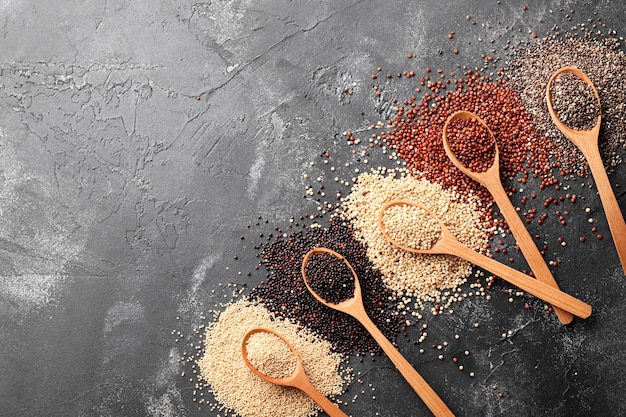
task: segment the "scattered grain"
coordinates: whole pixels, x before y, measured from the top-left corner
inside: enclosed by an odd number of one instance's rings
[[[550,146],[533,126],[531,118],[522,105],[520,97],[502,80],[495,81],[470,69],[463,78],[454,80],[453,88],[448,89],[442,81],[434,82],[423,77],[421,83],[433,92],[424,95],[421,101],[406,100],[404,106],[397,106],[395,116],[388,121],[389,129],[381,134],[381,139],[404,160],[411,175],[440,184],[443,188],[455,190],[462,197],[468,200],[477,199],[486,220],[493,221],[493,216],[489,209],[494,200],[491,194],[483,187],[465,175],[452,164],[444,150],[442,138],[443,126],[448,117],[458,110],[471,111],[481,118],[491,129],[498,142],[501,177],[505,180],[518,179],[524,183],[530,174],[542,179],[542,187],[558,183],[552,174],[549,160]],[[510,192],[512,187],[506,187]]]
[[[361,241],[355,237],[352,228],[337,219],[331,219],[329,229],[309,227],[305,232],[295,232],[285,236],[277,236],[271,241],[265,244],[261,252],[262,264],[269,272],[267,278],[252,290],[251,298],[262,302],[271,311],[281,317],[288,318],[314,331],[325,339],[331,342],[335,351],[346,353],[350,353],[354,350],[360,353],[370,352],[375,353],[380,352],[380,347],[366,330],[352,317],[325,306],[314,298],[308,291],[304,283],[301,272],[301,265],[304,255],[315,247],[325,247],[341,254],[353,267],[359,280],[363,301],[367,314],[389,340],[394,341],[405,324],[405,316],[391,307],[396,301],[396,297],[385,285],[382,275],[368,258],[366,250]]]
[[[591,87],[578,77],[570,73],[560,73],[554,80],[551,86],[551,92],[553,103],[553,107],[560,120],[569,127],[578,130],[591,130],[597,122],[597,119],[600,114],[600,109],[596,98]]]

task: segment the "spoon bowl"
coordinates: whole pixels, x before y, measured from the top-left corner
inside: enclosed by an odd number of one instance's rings
[[[485,121],[475,114],[468,111],[457,111],[447,119],[443,129],[443,143],[446,154],[453,164],[463,173],[481,184],[487,186],[483,183],[488,181],[495,176],[500,182],[499,171],[499,150],[495,137]],[[465,166],[458,158],[451,148],[448,137],[451,124],[460,120],[474,120],[484,127],[493,141],[495,153],[491,166],[484,172],[480,172],[474,171]]]
[[[304,257],[302,265],[302,276],[306,287],[316,300],[329,307],[347,314],[354,316],[354,314],[363,315],[365,311],[362,301],[362,296],[360,284],[356,272],[350,263],[342,256],[333,250],[323,247],[316,247],[309,251]],[[322,297],[310,286],[305,269],[311,257],[317,254],[327,254],[342,260],[350,271],[354,279],[354,293],[352,297],[338,303],[332,303],[327,301]]]
[[[278,333],[270,329],[260,327],[256,327],[247,332],[242,341],[241,348],[244,362],[253,373],[265,381],[278,385],[297,388],[304,392],[311,398],[331,417],[346,417],[348,416],[314,387],[307,377],[303,366],[301,358],[294,346]],[[289,348],[296,360],[296,365],[291,375],[281,378],[277,378],[266,375],[257,369],[249,360],[248,355],[247,344],[251,336],[259,333],[265,333],[273,335],[283,341]]]
[[[565,124],[559,117],[555,109],[552,94],[551,88],[555,80],[559,75],[567,73],[571,74],[577,77],[587,84],[592,89],[594,97],[597,101],[598,106],[601,110],[601,106],[599,94],[592,82],[584,72],[575,67],[565,66],[556,71],[550,78],[547,85],[546,96],[546,101],[549,112],[556,127],[573,143],[577,146],[581,145],[584,147],[588,145],[597,146],[599,134],[601,126],[602,114],[598,115],[595,125],[590,130],[582,130],[574,129]]]

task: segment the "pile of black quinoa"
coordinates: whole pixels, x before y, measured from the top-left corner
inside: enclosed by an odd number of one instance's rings
[[[353,266],[360,284],[364,307],[370,318],[387,338],[393,342],[406,325],[405,317],[393,306],[397,298],[384,284],[381,273],[375,268],[367,256],[366,249],[355,237],[351,227],[342,223],[338,220],[331,219],[329,228],[313,227],[287,235],[279,235],[272,241],[265,243],[261,251],[262,264],[268,271],[267,278],[252,290],[251,299],[261,302],[278,316],[290,319],[316,332],[325,339],[331,342],[336,351],[349,354],[353,351],[360,353],[380,353],[381,349],[368,332],[354,318],[325,306],[316,300],[307,289],[301,274],[301,269],[304,256],[308,251],[316,247],[324,247],[339,253]]]

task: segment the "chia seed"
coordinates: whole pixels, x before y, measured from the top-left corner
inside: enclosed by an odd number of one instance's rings
[[[551,91],[554,109],[559,118],[564,124],[573,129],[580,130],[591,130],[595,125],[600,114],[600,107],[591,87],[578,77],[570,73],[560,73],[554,80],[551,86]]]

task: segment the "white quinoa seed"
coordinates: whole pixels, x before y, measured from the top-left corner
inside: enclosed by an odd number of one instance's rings
[[[386,232],[399,243],[409,247],[424,250],[430,249],[439,239],[441,235],[441,229],[438,222],[420,207],[407,205],[398,205],[387,208],[382,219]]]
[[[286,343],[278,337],[270,333],[262,332],[251,334],[246,343],[248,360],[259,372],[270,377],[277,378],[284,378],[292,375],[296,368],[297,360]]]

